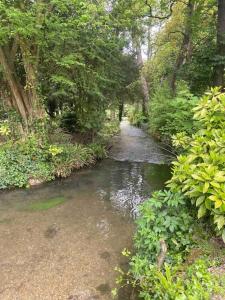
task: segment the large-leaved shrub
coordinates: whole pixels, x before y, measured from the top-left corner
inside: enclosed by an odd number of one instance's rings
[[[221,93],[218,89],[213,89],[203,97],[199,103],[194,109],[195,114],[194,118],[198,124],[199,130],[191,136],[185,137],[181,135],[174,137],[174,145],[184,147],[184,153],[177,158],[173,165],[173,175],[169,185],[172,190],[177,192],[181,192],[190,199],[193,204],[196,205],[198,212],[198,218],[205,216],[211,216],[217,229],[225,242],[225,93]]]

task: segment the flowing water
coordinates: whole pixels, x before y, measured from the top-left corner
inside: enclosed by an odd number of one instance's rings
[[[112,299],[111,290],[114,286],[116,274],[114,270],[116,265],[126,267],[126,261],[121,255],[122,248],[132,248],[132,235],[134,231],[134,224],[133,219],[137,213],[137,205],[145,200],[153,191],[162,187],[169,175],[169,167],[164,163],[167,158],[155,141],[145,135],[143,131],[132,126],[124,120],[121,124],[121,133],[111,141],[113,145],[109,158],[99,163],[95,167],[75,172],[71,177],[26,190],[17,190],[0,193],[0,299],[5,300],[90,300],[99,299],[105,300]],[[129,300],[129,294],[120,294],[120,300]]]

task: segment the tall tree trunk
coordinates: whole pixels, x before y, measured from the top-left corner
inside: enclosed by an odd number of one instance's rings
[[[39,118],[43,116],[44,112],[40,102],[39,96],[37,91],[38,87],[37,76],[37,57],[33,57],[31,53],[29,45],[23,40],[21,40],[20,43],[21,52],[22,52],[23,63],[26,75],[26,82],[25,91],[29,100],[30,105],[32,109],[30,117],[33,119]]]
[[[175,63],[174,69],[171,78],[170,85],[172,93],[174,96],[176,93],[176,87],[177,75],[186,58],[189,59],[191,58],[192,46],[191,36],[192,32],[192,26],[191,22],[194,10],[194,5],[193,0],[189,0],[187,6],[187,13],[186,17],[184,33],[183,34],[183,38],[179,53]]]
[[[15,107],[15,108],[20,114],[26,126],[27,126],[29,114],[30,109],[29,108],[28,102],[26,96],[25,96],[21,86],[14,73],[12,69],[11,65],[8,61],[7,56],[5,52],[3,47],[0,47],[0,62],[3,68],[5,78],[8,84],[9,89],[12,97],[12,103]]]
[[[144,116],[147,116],[148,112],[148,107],[149,95],[148,84],[144,74],[143,73],[143,64],[144,66],[142,54],[140,41],[135,41],[135,45],[137,58],[137,62],[140,73],[140,77],[142,92],[143,97],[142,102],[142,111]]]
[[[124,101],[122,100],[120,100],[119,107],[119,120],[121,123],[122,119],[124,110]]]
[[[218,9],[217,28],[217,56],[219,60],[219,61],[215,67],[214,72],[214,85],[216,86],[220,86],[224,87],[224,78],[225,58],[225,0],[218,0]]]

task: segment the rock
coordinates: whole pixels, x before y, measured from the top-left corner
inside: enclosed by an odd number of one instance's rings
[[[73,295],[71,295],[66,299],[69,300],[95,300],[100,299],[99,295],[95,294],[94,295],[92,290],[92,292],[90,291],[81,291]]]
[[[59,231],[59,227],[55,224],[51,224],[53,225],[49,226],[45,232],[45,234],[44,234],[46,238],[50,239],[54,238],[58,231]]]
[[[29,185],[32,186],[36,186],[41,184],[45,181],[40,179],[34,178],[30,178],[29,181]]]

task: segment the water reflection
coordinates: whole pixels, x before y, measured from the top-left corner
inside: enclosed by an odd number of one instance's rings
[[[169,177],[169,167],[165,165],[160,165],[141,163],[108,161],[107,164],[108,165],[107,172],[104,177],[105,182],[98,191],[99,196],[110,201],[112,206],[116,209],[124,213],[124,214],[129,213],[133,217],[137,216],[138,209],[138,205],[148,198],[153,191],[163,187],[164,183]]]
[[[160,165],[144,163],[128,162],[120,162],[109,159],[99,163],[95,168],[83,170],[73,174],[70,178],[49,183],[42,186],[27,190],[17,190],[0,194],[0,210],[6,209],[10,207],[17,209],[27,205],[28,202],[47,199],[50,197],[54,197],[63,196],[74,201],[83,195],[88,195],[89,198],[94,194],[98,195],[99,201],[109,202],[110,206],[124,214],[129,214],[133,217],[137,216],[138,205],[148,198],[153,191],[162,188],[165,181],[170,177],[169,167],[166,165]]]

